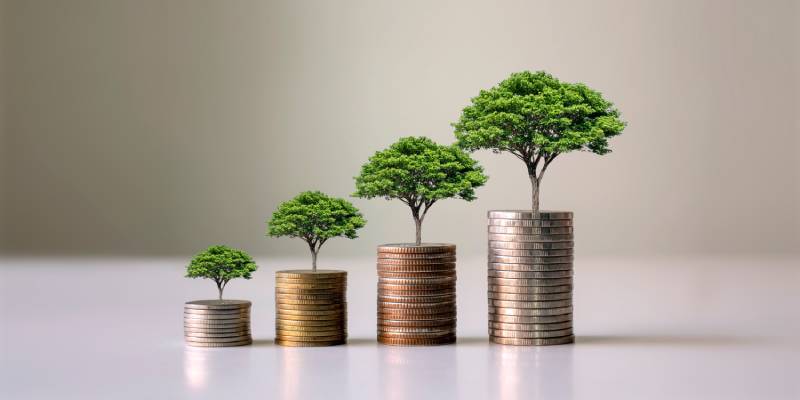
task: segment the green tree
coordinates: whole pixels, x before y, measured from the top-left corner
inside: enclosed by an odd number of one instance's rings
[[[398,199],[410,207],[416,230],[416,244],[421,245],[421,235],[422,223],[428,211],[437,201],[448,198],[458,198],[469,201],[476,199],[474,189],[483,185],[487,180],[480,165],[465,152],[457,147],[440,145],[425,137],[404,137],[383,151],[376,152],[362,168],[360,175],[356,177],[356,191],[353,196],[365,198],[382,197],[386,199]]]
[[[307,191],[301,193],[293,199],[281,204],[273,214],[271,219],[268,223],[268,235],[276,237],[280,236],[299,237],[306,241],[312,254],[312,269],[316,271],[318,253],[321,247],[328,239],[341,236],[351,239],[357,238],[357,230],[365,226],[366,222],[359,210],[349,202],[343,199],[331,197],[319,191]]]
[[[251,273],[257,270],[257,266],[251,257],[243,251],[220,245],[210,247],[206,250],[196,255],[191,261],[187,269],[186,277],[191,278],[203,278],[212,279],[217,285],[220,301],[222,298],[224,289],[230,280],[237,278],[251,279]]]
[[[602,155],[611,151],[608,147],[608,139],[621,133],[626,124],[620,118],[618,110],[598,92],[593,90],[581,83],[565,83],[542,71],[536,72],[525,71],[515,73],[495,87],[480,92],[463,111],[459,121],[453,124],[458,145],[465,150],[490,149],[497,153],[509,152],[525,163],[532,187],[532,208],[534,212],[539,212],[539,190],[544,173],[555,158],[565,152],[580,150]]]

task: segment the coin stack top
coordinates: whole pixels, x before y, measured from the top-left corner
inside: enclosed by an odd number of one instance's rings
[[[501,210],[488,212],[488,232],[489,244],[488,267],[488,285],[489,334],[491,342],[512,345],[555,345],[575,342],[572,328],[573,250],[574,245],[573,226],[573,213],[564,211]]]
[[[456,297],[455,293],[456,273],[456,247],[451,244],[429,243],[420,245],[399,243],[378,246],[377,262],[378,280],[378,317],[377,336],[380,343],[391,345],[437,345],[453,343],[456,339]]]
[[[251,302],[243,300],[197,300],[184,303],[184,337],[187,345],[199,347],[224,347],[248,345],[252,343],[250,328],[250,316]]]
[[[285,270],[276,272],[276,344],[295,347],[313,347],[345,344],[347,339],[346,296],[347,274],[344,270]]]

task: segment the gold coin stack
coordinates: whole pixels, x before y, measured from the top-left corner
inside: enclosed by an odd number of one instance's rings
[[[248,345],[252,343],[250,328],[250,316],[251,302],[242,300],[198,300],[185,303],[184,314],[184,334],[187,345],[199,347],[224,347]]]
[[[346,298],[347,272],[336,270],[288,270],[276,272],[276,335],[275,344],[296,347],[315,347],[345,344],[347,337],[347,307]]]
[[[488,216],[489,257],[488,269],[489,337],[493,343],[516,345],[555,345],[575,342],[572,327],[573,253],[574,242],[572,212],[548,211],[489,211]]]
[[[386,244],[378,247],[378,258],[377,267],[379,279],[378,285],[377,320],[377,338],[380,343],[390,345],[438,345],[454,343],[456,339],[456,247],[451,244]]]

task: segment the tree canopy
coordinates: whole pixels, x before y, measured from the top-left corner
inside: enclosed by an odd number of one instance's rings
[[[257,266],[253,260],[246,252],[228,247],[223,245],[218,245],[210,247],[204,251],[196,255],[191,261],[187,269],[186,277],[191,278],[205,278],[213,280],[217,286],[219,294],[219,299],[222,299],[223,290],[230,280],[237,278],[251,279],[251,274],[257,270]]]
[[[525,162],[533,188],[532,207],[538,212],[538,188],[547,166],[560,154],[576,150],[587,151],[601,155],[609,152],[608,139],[621,133],[625,126],[617,109],[598,92],[581,83],[562,82],[548,73],[523,71],[515,73],[491,89],[481,91],[462,112],[460,120],[453,124],[458,146],[467,150],[489,149],[495,152],[508,152]]]
[[[475,188],[482,186],[487,180],[480,165],[465,152],[456,146],[440,145],[425,137],[403,137],[386,149],[375,153],[362,167],[360,175],[356,177],[356,191],[353,196],[365,198],[382,197],[386,199],[398,199],[410,207],[416,224],[417,232],[416,243],[421,244],[421,224],[428,210],[439,200],[450,198],[457,198],[469,201],[476,199]]]
[[[268,223],[268,235],[275,236],[299,237],[308,243],[312,256],[312,269],[316,271],[316,259],[320,248],[328,239],[336,237],[345,237],[351,239],[357,238],[357,230],[365,226],[366,222],[359,210],[348,201],[340,198],[331,197],[319,191],[307,191],[301,193],[294,198],[279,205],[278,209],[273,213],[272,218]]]

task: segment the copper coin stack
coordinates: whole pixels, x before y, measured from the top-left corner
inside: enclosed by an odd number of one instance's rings
[[[491,342],[512,345],[554,345],[574,342],[572,319],[573,261],[574,238],[573,233],[573,216],[572,212],[550,211],[488,211],[489,252],[488,257],[488,288],[489,334]]]
[[[276,289],[275,293],[276,313],[276,335],[275,344],[296,347],[315,347],[345,344],[347,337],[347,305],[346,298],[347,272],[338,270],[287,270],[276,272]]]
[[[184,335],[187,345],[199,347],[226,347],[248,345],[252,343],[250,328],[250,316],[251,302],[242,300],[198,300],[185,303],[184,312]]]
[[[454,343],[456,339],[456,248],[453,244],[423,244],[419,245],[409,244],[388,244],[379,246],[377,266],[378,273],[377,332],[378,342],[389,345],[438,345]]]

